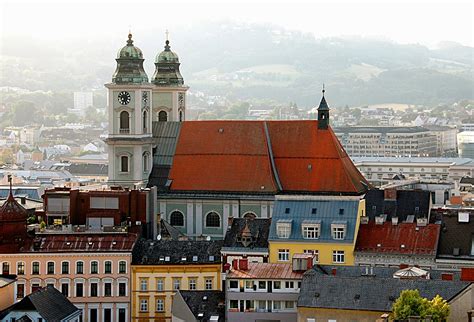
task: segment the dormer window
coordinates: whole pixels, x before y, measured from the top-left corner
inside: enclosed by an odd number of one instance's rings
[[[335,240],[344,240],[346,235],[347,225],[345,222],[335,222],[331,224],[331,226],[332,238]]]
[[[289,237],[291,233],[291,224],[292,220],[279,220],[277,223],[277,234],[279,238],[289,238]]]
[[[290,208],[285,208],[285,214],[289,214],[290,212]]]
[[[318,220],[308,221],[310,220],[304,220],[302,224],[302,234],[304,239],[317,239],[320,237],[321,227],[321,222]]]

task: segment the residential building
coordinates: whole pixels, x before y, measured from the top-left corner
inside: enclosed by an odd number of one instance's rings
[[[231,270],[227,273],[225,290],[226,292],[226,307],[227,321],[231,322],[244,321],[272,321],[291,322],[296,320],[297,314],[296,305],[300,289],[300,285],[304,272],[313,266],[313,254],[300,254],[300,257],[294,257],[292,263],[248,263],[247,259],[234,260]]]
[[[437,142],[436,137],[430,130],[420,127],[378,127],[343,127],[335,128],[334,130],[344,148],[351,157],[420,157],[439,156],[437,153]]]
[[[271,226],[269,238],[270,263],[290,263],[295,254],[310,253],[315,255],[315,262],[322,264],[330,264],[351,265],[355,264],[353,254],[361,217],[365,215],[365,200],[358,196],[308,196],[277,196]]]
[[[471,207],[467,208],[463,207],[457,207],[455,208],[441,208],[432,210],[432,221],[437,221],[442,223],[436,260],[438,269],[451,270],[459,270],[464,267],[474,267],[474,213]]]
[[[78,322],[82,321],[82,314],[80,309],[79,309],[73,304],[60,292],[52,286],[47,286],[47,287],[39,289],[6,309],[0,312],[0,322],[21,321],[49,321],[72,322]]]
[[[398,222],[397,217],[392,217],[394,220],[387,222],[377,222],[371,219],[368,223],[360,225],[355,251],[355,265],[364,266],[381,266],[400,267],[400,265],[412,266],[416,265],[422,268],[432,269],[436,268],[436,256],[441,224],[427,224],[427,222],[414,223]]]
[[[473,308],[473,287],[472,280],[465,280],[458,275],[433,271],[426,271],[415,268],[411,268],[400,270],[393,268],[375,267],[368,271],[362,267],[318,267],[304,274],[298,304],[298,322],[325,321],[377,321],[383,313],[391,313],[393,304],[403,290],[410,289],[417,289],[422,297],[431,299],[438,294],[450,304],[451,311],[448,321],[463,321],[467,319],[468,314]]]
[[[222,264],[220,254],[223,241],[202,241],[142,240],[138,242],[133,252],[132,271],[132,308],[131,321],[172,321],[172,303],[173,297],[178,290],[184,290],[217,291],[222,289]]]
[[[457,150],[457,140],[458,128],[454,127],[435,125],[425,125],[424,128],[428,129],[435,136],[436,142],[436,156],[445,157],[458,157]]]
[[[434,158],[402,157],[353,157],[354,163],[359,170],[370,183],[377,186],[389,183],[393,180],[394,176],[402,174],[407,178],[417,178],[429,180],[454,182],[459,180],[465,176],[474,176],[474,161],[469,158]]]
[[[172,322],[225,322],[225,293],[221,291],[177,291],[173,297],[172,304]]]
[[[221,252],[223,259],[223,263],[232,263],[233,259],[247,258],[251,262],[268,262],[269,253],[268,252],[268,239],[271,222],[271,218],[254,218],[254,216],[247,215],[247,218],[230,218],[231,223],[228,227]]]
[[[459,156],[462,158],[469,158],[474,159],[474,131],[465,131],[457,134],[457,140],[458,144]]]

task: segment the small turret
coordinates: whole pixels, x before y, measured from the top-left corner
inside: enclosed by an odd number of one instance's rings
[[[324,85],[323,86],[322,94],[322,98],[318,108],[318,129],[327,129],[329,125],[329,110],[330,110],[328,106],[324,96],[325,92]]]
[[[155,63],[155,72],[152,79],[152,83],[159,86],[184,86],[184,80],[180,72],[179,68],[180,64],[179,59],[177,54],[170,50],[169,39],[166,39],[164,50],[156,56]],[[166,37],[168,38],[168,32]]]

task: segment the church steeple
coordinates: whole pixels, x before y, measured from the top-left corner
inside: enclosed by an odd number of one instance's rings
[[[322,94],[322,98],[318,108],[318,129],[327,129],[329,125],[329,110],[330,110],[327,103],[325,99],[325,92],[324,83],[323,85]]]
[[[139,84],[148,82],[148,77],[144,69],[143,64],[144,61],[142,51],[137,47],[133,45],[132,35],[130,32],[128,35],[128,39],[125,46],[119,50],[116,60],[117,62],[117,67],[112,79],[112,82],[118,84]]]
[[[168,38],[168,30],[166,33],[166,39],[165,43],[164,50],[156,56],[155,63],[156,68],[152,80],[153,83],[158,86],[184,86],[184,80],[180,72],[179,68],[180,64],[178,55],[170,50],[170,42]]]

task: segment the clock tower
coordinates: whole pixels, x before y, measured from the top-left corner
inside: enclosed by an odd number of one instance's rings
[[[152,166],[152,123],[153,85],[148,82],[148,77],[143,67],[144,61],[142,51],[137,47],[133,45],[132,34],[128,34],[127,45],[120,49],[116,58],[117,66],[111,82],[105,85],[108,90],[108,135],[107,139],[109,168],[108,167],[109,185],[120,185],[126,187],[146,187]]]
[[[168,38],[165,43],[164,50],[156,56],[155,63],[155,71],[152,78],[153,88],[153,95],[152,114],[153,121],[176,121],[180,122],[185,120],[186,114],[186,91],[190,88],[184,84],[184,80],[179,70],[180,64],[178,55],[171,50]]]

